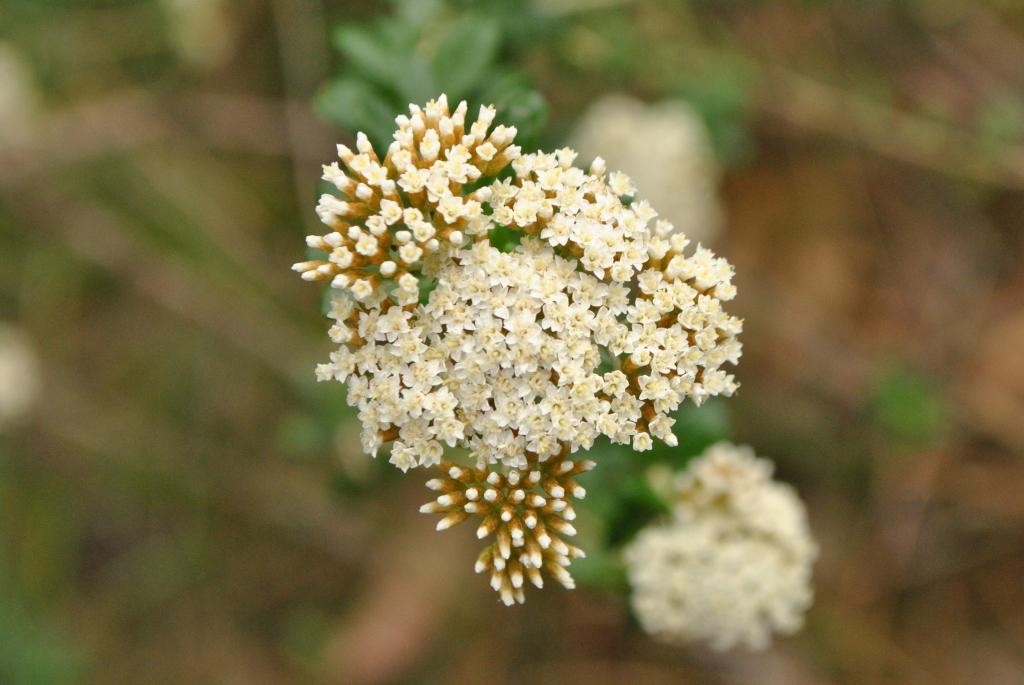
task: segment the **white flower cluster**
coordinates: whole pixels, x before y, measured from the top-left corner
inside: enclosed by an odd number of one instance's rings
[[[732,266],[701,247],[684,255],[689,241],[644,202],[623,203],[636,190],[624,173],[607,173],[600,158],[586,172],[573,166],[573,150],[523,155],[514,141],[515,127],[492,126],[496,110],[483,106],[475,123],[467,127],[464,101],[452,113],[444,96],[397,119],[399,128],[382,162],[362,133],[357,139],[358,154],[339,145],[341,161],[323,169],[344,198],[324,194],[317,211],[331,233],[306,238],[308,246],[327,252],[327,258],[294,265],[307,281],[326,281],[352,295],[333,300],[331,338],[341,346],[317,371],[318,379],[347,382],[349,403],[359,407],[364,451],[372,454],[392,440],[390,461],[402,469],[440,465],[448,475],[442,496],[426,510],[446,513],[443,528],[477,514],[495,523],[487,529],[514,542],[494,548],[490,568],[502,597],[520,600],[523,572],[558,566],[555,577],[569,586],[564,545],[533,525],[571,535],[563,495],[582,496],[582,489],[560,481],[584,467],[564,459],[602,436],[642,451],[651,448],[654,437],[675,446],[670,414],[688,397],[698,404],[711,395],[732,395],[738,384],[720,367],[739,360],[741,321],[723,312],[721,302],[735,296]],[[445,446],[470,449],[477,474],[460,481],[442,461]],[[509,252],[491,243],[491,232],[498,229],[520,242]],[[508,477],[513,469],[526,485],[487,486],[489,475]],[[546,551],[509,557],[516,544]],[[472,499],[486,490],[494,500]]]
[[[479,463],[524,467],[529,455],[544,460],[567,443],[572,451],[589,448],[600,434],[640,450],[651,448],[652,436],[675,445],[670,414],[687,396],[699,403],[709,395],[732,394],[737,384],[720,366],[739,358],[741,321],[722,312],[720,301],[733,298],[732,266],[703,247],[685,257],[688,241],[666,224],[644,201],[628,207],[620,198],[636,192],[623,173],[605,174],[599,160],[588,174],[572,165],[573,151],[523,155],[511,144],[515,130],[501,126],[486,135],[495,110],[482,107],[477,123],[464,132],[465,103],[450,117],[444,97],[422,111],[413,105],[411,117],[399,117],[400,128],[383,164],[362,136],[359,156],[341,146],[339,153],[353,175],[347,175],[335,164],[324,173],[349,199],[323,196],[318,212],[335,233],[309,237],[309,244],[329,252],[329,260],[295,265],[308,280],[332,280],[335,287],[348,288],[358,304],[340,298],[335,301],[331,336],[343,346],[318,371],[319,378],[348,382],[350,402],[359,406],[365,451],[372,453],[393,438],[392,461],[401,468],[438,464],[444,444],[471,448]],[[514,253],[500,252],[486,237],[496,223],[526,235]],[[499,171],[511,161],[516,175],[461,195],[463,185]],[[418,304],[424,279],[436,284],[425,304]],[[602,361],[614,368],[599,374]]]
[[[772,462],[755,457],[752,449],[721,443],[713,446],[676,478],[677,501],[672,524],[644,529],[625,551],[633,593],[632,606],[646,631],[668,641],[708,640],[715,649],[725,650],[741,644],[757,650],[768,646],[772,633],[791,634],[802,626],[804,613],[812,602],[811,567],[818,553],[808,529],[804,507],[792,488],[771,480]]]

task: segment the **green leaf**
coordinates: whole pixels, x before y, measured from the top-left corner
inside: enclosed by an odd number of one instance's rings
[[[353,78],[340,78],[330,83],[315,98],[314,105],[318,113],[329,121],[340,127],[353,132],[364,131],[376,145],[380,145],[389,140],[393,132],[393,121],[396,114],[396,108],[379,94],[371,85]]]
[[[434,76],[427,62],[419,55],[411,55],[395,82],[395,89],[403,103],[416,103],[423,104],[439,95],[443,91],[436,86]]]
[[[328,254],[321,250],[307,246],[305,249],[304,257],[303,261],[325,260],[328,258]]]
[[[534,144],[544,129],[547,115],[547,105],[542,95],[533,88],[524,75],[514,72],[508,72],[498,76],[491,81],[487,89],[481,96],[481,101],[495,106],[498,111],[497,121],[502,124],[515,126],[519,130],[515,142],[526,147]]]
[[[500,225],[496,225],[491,230],[487,236],[490,241],[492,246],[504,253],[510,253],[519,245],[523,235],[522,233]]]
[[[495,18],[474,13],[465,13],[446,34],[439,46],[431,66],[437,85],[453,101],[458,101],[479,88],[494,62],[501,42],[501,27]]]
[[[632,538],[641,529],[657,517],[669,513],[668,507],[657,495],[643,477],[634,476],[621,483],[616,494],[616,506],[606,517],[606,542],[608,546],[613,547],[623,544]]]
[[[348,61],[353,69],[377,84],[386,87],[393,87],[401,70],[401,59],[394,46],[385,44],[380,38],[364,28],[350,25],[341,25],[333,34],[333,43]]]
[[[375,34],[359,28],[352,36],[340,30],[335,34],[335,43],[349,59],[352,75],[361,80],[369,80],[386,93],[379,94],[386,99],[397,95],[397,102],[403,106],[396,108],[395,114],[410,102],[424,103],[438,94],[433,75],[425,59],[416,50],[422,34],[422,23],[403,19],[384,19],[375,26]]]
[[[572,574],[580,584],[596,589],[624,592],[628,587],[619,551],[608,549],[605,518],[600,507],[596,509],[592,507],[591,497],[588,495],[587,499],[574,505],[579,514],[574,523],[578,533],[573,542],[586,550],[586,557],[573,562],[571,569]]]
[[[711,398],[699,407],[690,403],[684,404],[674,416],[678,421],[672,428],[679,441],[677,448],[666,448],[666,461],[676,468],[682,468],[691,457],[701,454],[710,444],[729,438],[731,421],[730,414],[730,406],[720,397]]]
[[[423,32],[423,23],[402,18],[386,18],[379,21],[375,27],[379,37],[380,44],[395,56],[396,63],[400,68],[411,56],[415,54]]]

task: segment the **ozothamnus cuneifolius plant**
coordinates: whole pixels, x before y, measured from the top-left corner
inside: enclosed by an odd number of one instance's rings
[[[479,557],[477,572],[491,571],[491,583],[506,604],[523,601],[524,578],[541,588],[543,569],[568,588],[575,584],[565,567],[584,552],[560,539],[574,534],[572,499],[586,494],[573,477],[594,467],[594,462],[569,458],[602,436],[640,451],[650,449],[654,438],[675,446],[672,414],[687,397],[699,404],[710,395],[732,395],[738,384],[721,366],[739,360],[741,321],[723,312],[721,302],[735,296],[731,265],[700,246],[687,257],[687,242],[645,202],[623,203],[636,192],[624,173],[607,173],[600,157],[585,171],[575,167],[573,150],[522,155],[512,127],[490,127],[496,110],[482,106],[475,122],[467,126],[465,101],[451,112],[444,95],[422,108],[411,104],[382,160],[362,133],[355,152],[339,145],[340,162],[324,167],[324,176],[345,197],[322,195],[317,213],[332,232],[307,237],[308,246],[327,253],[327,258],[294,265],[306,280],[327,282],[351,295],[333,299],[331,338],[341,346],[317,371],[318,379],[348,383],[348,402],[359,407],[364,451],[374,455],[384,443],[392,442],[390,461],[402,469],[439,466],[443,474],[427,485],[442,494],[421,511],[444,514],[439,531],[478,515],[478,537],[495,536]],[[499,250],[488,238],[499,227],[521,241],[510,252]],[[444,459],[444,445],[468,449],[473,466],[463,467]],[[511,165],[513,174],[494,178]]]

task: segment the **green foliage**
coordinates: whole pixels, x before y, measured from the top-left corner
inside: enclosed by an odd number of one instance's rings
[[[677,448],[670,448],[659,442],[655,454],[668,453],[672,458],[664,460],[677,469],[682,468],[691,458],[699,455],[709,446],[730,436],[731,430],[731,421],[729,400],[721,397],[709,398],[700,408],[690,403],[685,405],[674,415],[678,422],[672,428],[679,441]]]
[[[488,237],[492,245],[497,249],[506,253],[512,252],[520,242],[522,237],[521,233],[500,225],[496,225],[494,229],[489,232]]]
[[[441,41],[431,65],[434,80],[440,90],[449,94],[454,102],[469,96],[486,78],[496,59],[501,40],[501,27],[494,18],[467,11],[458,19]]]
[[[894,437],[901,441],[915,445],[935,443],[942,438],[942,432],[948,412],[946,405],[938,390],[913,368],[903,365],[894,365],[882,374],[875,390],[872,409],[876,420]]]
[[[519,130],[516,140],[520,145],[528,145],[536,140],[543,131],[547,116],[547,106],[542,94],[533,87],[525,75],[512,69],[507,69],[503,71],[497,69],[480,98],[481,103],[493,104],[499,112],[498,119],[503,122],[512,122]]]
[[[453,105],[462,99],[469,101],[471,117],[480,104],[494,104],[499,108],[498,121],[519,128],[518,142],[528,145],[539,137],[546,119],[546,103],[527,77],[513,65],[517,46],[537,39],[544,30],[544,23],[526,7],[497,0],[469,4],[426,0],[406,0],[398,3],[396,15],[384,18],[371,26],[341,25],[333,32],[332,41],[344,61],[341,74],[323,87],[315,103],[320,114],[343,129],[365,132],[377,146],[386,147],[390,142],[396,115],[406,113],[409,103],[423,104],[445,92]]]
[[[365,132],[374,141],[384,141],[393,129],[390,123],[395,118],[394,105],[379,95],[376,89],[366,82],[350,77],[342,77],[334,81],[321,91],[316,100],[317,110],[328,119],[341,127]]]
[[[27,610],[15,598],[0,595],[0,682],[12,685],[64,685],[78,681],[81,660],[79,653],[70,646],[68,638],[47,619]]]

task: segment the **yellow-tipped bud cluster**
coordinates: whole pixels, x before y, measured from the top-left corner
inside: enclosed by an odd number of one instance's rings
[[[595,467],[594,461],[567,461],[564,454],[544,462],[531,460],[525,470],[513,469],[503,474],[482,466],[472,469],[458,466],[443,458],[439,465],[448,477],[429,480],[426,486],[441,493],[437,499],[422,506],[420,512],[445,514],[436,527],[442,531],[477,515],[482,518],[476,534],[482,539],[493,534],[496,540],[481,552],[475,566],[476,573],[490,572],[492,586],[506,605],[524,601],[524,580],[543,588],[542,569],[567,588],[575,588],[575,582],[567,570],[572,558],[585,557],[582,550],[563,541],[559,535],[572,536],[577,532],[571,523],[577,516],[568,498],[583,498],[586,492],[572,477]]]
[[[336,162],[324,168],[323,179],[333,183],[344,199],[326,193],[316,209],[321,220],[334,231],[324,236],[308,236],[307,245],[328,253],[328,259],[297,263],[293,267],[307,281],[330,281],[335,288],[350,290],[359,302],[380,301],[381,289],[389,281],[398,286],[398,303],[404,306],[419,301],[418,281],[403,278],[444,245],[461,246],[466,242],[466,233],[486,232],[490,225],[481,203],[490,197],[489,187],[463,196],[463,185],[497,173],[520,156],[520,148],[511,144],[516,132],[514,127],[497,126],[488,137],[487,130],[495,115],[494,108],[482,107],[476,123],[466,131],[467,104],[463,101],[452,113],[444,96],[421,109],[413,104],[410,117],[401,116],[396,120],[400,127],[382,163],[364,134],[357,135],[357,153],[342,144],[338,146],[339,157],[347,172]]]

